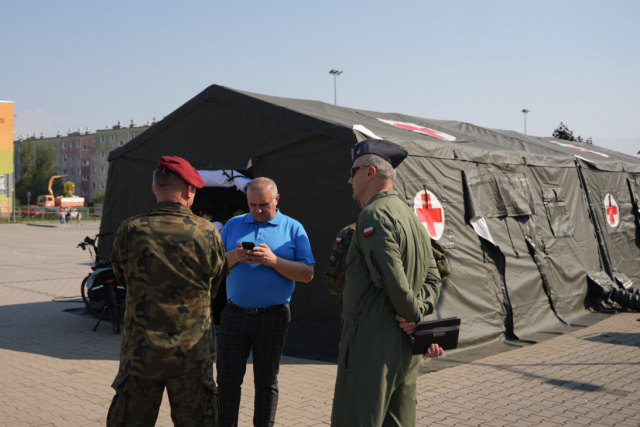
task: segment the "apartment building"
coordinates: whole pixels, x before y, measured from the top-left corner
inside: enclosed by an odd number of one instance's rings
[[[76,185],[76,195],[84,197],[88,203],[103,196],[106,189],[109,153],[114,149],[124,145],[142,133],[155,123],[155,119],[143,126],[136,126],[132,120],[129,126],[124,126],[119,122],[113,126],[91,133],[89,129],[73,131],[69,130],[64,137],[60,131],[56,137],[48,137],[32,135],[14,141],[14,160],[16,179],[20,176],[23,168],[20,158],[25,143],[32,140],[36,145],[43,144],[48,144],[54,149],[54,159],[58,175],[67,175],[62,182],[72,181]]]
[[[108,157],[110,152],[116,148],[121,147],[142,133],[155,123],[155,118],[153,123],[142,126],[136,126],[132,120],[128,127],[124,126],[119,122],[111,128],[96,131],[96,142],[91,155],[90,166],[90,177],[89,200],[94,200],[98,195],[103,195],[106,189],[108,168]]]
[[[57,163],[57,168],[61,175],[67,175],[64,181],[70,181],[74,182],[76,195],[84,197],[89,200],[90,183],[89,178],[91,155],[96,145],[96,134],[92,133],[87,129],[84,133],[80,130],[76,132],[69,132],[66,137],[60,137],[60,148],[59,163]]]

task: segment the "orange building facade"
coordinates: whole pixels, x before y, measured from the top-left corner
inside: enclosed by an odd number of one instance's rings
[[[0,101],[0,217],[4,218],[8,218],[11,214],[13,210],[13,187],[14,165],[13,161],[14,157],[13,153],[14,149],[13,135],[14,131],[14,103],[11,101]],[[9,188],[9,193],[6,192]]]

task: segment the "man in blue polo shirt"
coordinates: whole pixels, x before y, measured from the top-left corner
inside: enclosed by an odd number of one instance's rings
[[[313,279],[315,261],[312,254],[308,237],[302,225],[294,219],[282,214],[277,208],[280,196],[274,181],[268,178],[256,178],[248,184],[246,192],[250,213],[231,218],[225,225],[221,233],[227,254],[230,273],[227,279],[227,292],[228,302],[221,315],[221,321],[217,337],[218,357],[216,366],[220,408],[220,427],[237,426],[241,394],[241,389],[249,353],[253,351],[254,383],[255,387],[254,426],[274,426],[278,397],[277,376],[284,343],[291,317],[289,305],[296,281],[309,282]]]

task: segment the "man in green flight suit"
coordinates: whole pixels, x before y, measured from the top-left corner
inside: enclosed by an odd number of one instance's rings
[[[354,199],[366,204],[357,220],[355,233],[347,254],[346,283],[343,294],[343,326],[338,361],[338,368],[331,420],[333,427],[376,426],[416,426],[416,380],[421,356],[413,356],[411,347],[416,325],[424,316],[433,312],[441,290],[441,281],[432,252],[429,235],[417,217],[393,188],[395,169],[407,156],[407,151],[396,144],[383,140],[364,140],[355,145],[352,151],[351,183]],[[445,352],[435,343],[427,350],[426,357],[439,357]]]
[[[216,293],[222,277],[229,272],[221,236],[212,223],[193,214],[191,210],[196,190],[204,185],[202,177],[186,160],[176,156],[162,156],[153,175],[152,190],[158,202],[150,212],[126,220],[120,225],[115,238],[111,259],[116,278],[127,287],[124,331],[120,355],[119,371],[112,385],[116,391],[107,418],[107,426],[155,426],[165,387],[171,404],[171,417],[176,426],[218,426],[218,403],[216,386],[212,376],[215,348],[211,315],[211,297]]]

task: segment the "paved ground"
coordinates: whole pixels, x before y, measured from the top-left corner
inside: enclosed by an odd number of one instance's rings
[[[105,322],[93,333],[96,319],[64,311],[83,309],[79,299],[81,279],[89,272],[89,254],[74,247],[84,236],[97,234],[97,223],[87,223],[83,226],[47,227],[0,224],[0,426],[104,426],[106,413],[113,393],[110,384],[116,372],[120,339]],[[625,313],[607,317],[597,324],[532,345],[422,375],[419,379],[418,414],[420,426],[530,426],[640,426],[640,325],[638,313]],[[281,397],[276,424],[286,426],[328,426],[336,368],[334,364],[285,357],[280,374]],[[244,391],[240,426],[251,426],[252,386],[247,386]],[[172,426],[165,398],[158,426]],[[445,357],[454,362],[458,353],[450,352]],[[249,372],[244,383],[252,385],[252,378]]]

